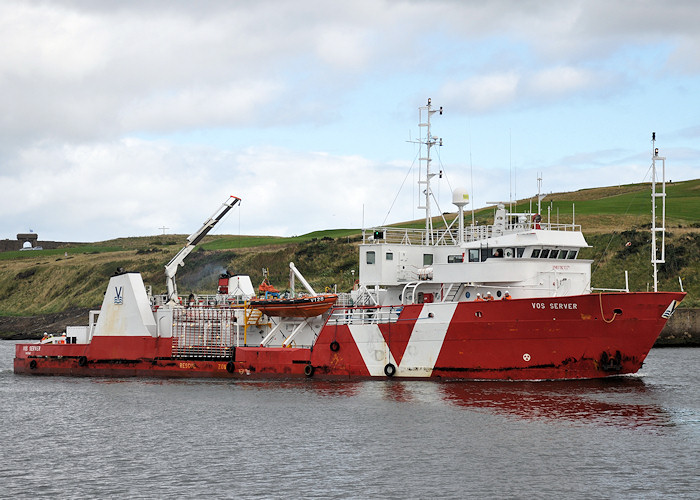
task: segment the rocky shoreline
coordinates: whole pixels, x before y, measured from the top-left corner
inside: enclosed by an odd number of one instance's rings
[[[67,326],[83,325],[87,325],[89,321],[89,313],[90,309],[85,309],[72,309],[58,313],[28,316],[0,316],[0,339],[15,340],[29,339],[27,340],[39,339],[43,336],[44,332],[53,333],[65,332]]]
[[[700,308],[678,308],[665,326],[655,344],[656,347],[689,346],[700,347]]]

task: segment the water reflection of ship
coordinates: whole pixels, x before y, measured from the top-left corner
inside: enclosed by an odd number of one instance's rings
[[[653,392],[642,379],[634,377],[570,381],[513,382],[506,383],[488,381],[472,382],[458,381],[435,383],[392,380],[381,383],[362,381],[299,380],[291,379],[237,381],[236,388],[257,391],[276,391],[285,390],[309,392],[324,398],[348,398],[367,397],[381,399],[399,404],[410,404],[416,402],[429,402],[438,406],[443,403],[474,411],[483,411],[508,417],[530,420],[552,421],[582,425],[588,424],[627,428],[659,428],[674,425],[672,415],[656,402]]]
[[[671,415],[660,406],[651,401],[651,394],[642,379],[622,377],[614,379],[603,379],[569,382],[558,381],[497,383],[491,382],[446,382],[438,385],[445,400],[457,406],[478,409],[487,409],[499,414],[525,419],[567,421],[579,424],[594,424],[621,427],[664,427],[672,424]]]

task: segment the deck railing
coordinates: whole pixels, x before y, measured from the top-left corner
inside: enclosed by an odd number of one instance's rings
[[[338,307],[333,309],[326,323],[327,326],[342,325],[354,325],[394,323],[399,320],[399,316],[403,308],[399,306],[365,306],[361,307]]]
[[[459,240],[459,229],[436,229],[431,232],[432,238],[428,238],[425,229],[382,227],[363,231],[363,243],[374,243],[372,242],[411,245],[424,245],[431,241],[436,245],[455,245]],[[521,224],[493,225],[485,225],[469,226],[464,228],[464,242],[479,241],[498,236],[509,234],[514,234],[537,229],[551,231],[581,231],[581,226],[577,224],[541,223],[526,222]],[[379,240],[375,239],[374,234],[379,232]]]

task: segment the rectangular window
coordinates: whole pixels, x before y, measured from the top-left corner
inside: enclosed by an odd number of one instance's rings
[[[559,253],[558,250],[554,249],[552,250],[551,251],[549,257],[551,259],[556,259]]]
[[[423,254],[423,264],[424,266],[428,266],[433,264],[433,254]]]
[[[479,250],[477,249],[470,249],[469,252],[469,262],[479,262]]]
[[[373,251],[368,251],[366,256],[366,260],[367,264],[375,264],[375,252]]]
[[[486,248],[482,248],[481,251],[481,261],[483,262],[485,261],[489,258],[490,254],[490,249]]]
[[[568,251],[566,250],[560,250],[559,252],[558,259],[566,259],[568,254]]]
[[[539,249],[533,249],[532,254],[532,258],[538,258],[541,252],[541,250]]]
[[[448,255],[448,263],[462,263],[463,261],[463,255]]]
[[[517,258],[522,258],[522,257],[524,253],[525,248],[523,247],[519,247],[515,250],[517,250]]]
[[[547,258],[549,257],[550,249],[542,249],[542,250],[540,254],[540,258]]]
[[[570,250],[567,258],[570,259],[575,259],[577,254],[577,251],[575,250]]]
[[[387,258],[385,259],[389,261],[393,260],[393,253],[391,252],[387,252],[385,256]]]

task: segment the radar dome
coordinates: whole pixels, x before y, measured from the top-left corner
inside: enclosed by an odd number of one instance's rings
[[[456,188],[453,192],[452,203],[459,207],[463,207],[469,203],[469,198],[468,191],[464,188]]]

